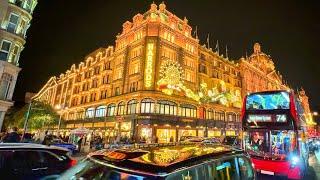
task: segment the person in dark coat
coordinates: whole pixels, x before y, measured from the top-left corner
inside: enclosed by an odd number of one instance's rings
[[[10,143],[15,143],[20,142],[20,136],[17,132],[17,127],[13,127],[11,130],[11,132],[4,137],[3,142]]]

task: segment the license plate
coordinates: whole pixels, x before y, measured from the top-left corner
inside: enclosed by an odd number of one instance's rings
[[[261,170],[261,173],[264,174],[270,175],[274,175],[274,172],[269,171]]]

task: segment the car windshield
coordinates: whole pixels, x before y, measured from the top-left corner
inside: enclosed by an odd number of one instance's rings
[[[244,139],[245,141],[245,147],[247,152],[252,155],[273,158],[271,159],[285,160],[288,154],[294,151],[296,147],[296,140],[294,131],[288,130],[273,130],[269,131],[250,131],[249,133],[245,133]]]

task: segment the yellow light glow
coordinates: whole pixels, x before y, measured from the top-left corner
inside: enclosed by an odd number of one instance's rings
[[[154,51],[153,53],[154,49],[154,43],[151,43],[147,44],[147,53],[146,57],[145,74],[145,87],[150,88],[152,86],[153,78],[153,63]]]

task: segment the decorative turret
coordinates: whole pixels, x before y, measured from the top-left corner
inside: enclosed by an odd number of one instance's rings
[[[159,10],[162,12],[165,11],[166,7],[166,6],[163,1],[159,6]]]
[[[150,6],[150,11],[153,12],[157,11],[157,5],[153,2]]]
[[[257,54],[261,53],[261,47],[259,43],[255,43],[253,49],[254,49],[254,53]]]

